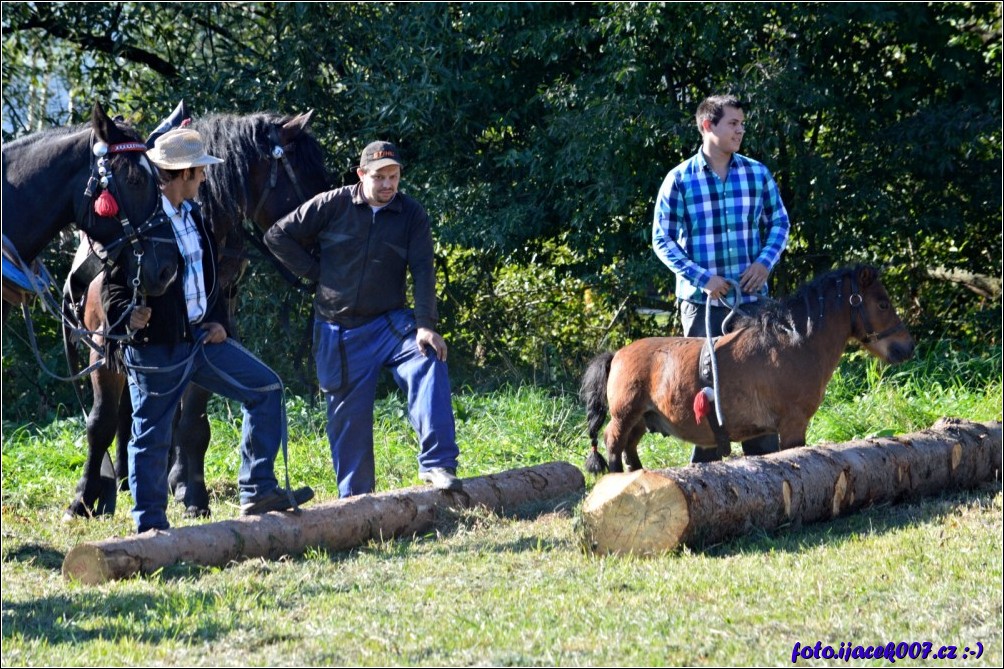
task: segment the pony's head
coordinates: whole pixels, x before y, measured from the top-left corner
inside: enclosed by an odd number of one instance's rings
[[[908,360],[914,353],[915,343],[891,302],[890,296],[880,279],[878,270],[870,266],[858,266],[850,270],[850,295],[847,299],[851,307],[852,336],[873,354],[889,364],[896,364]]]

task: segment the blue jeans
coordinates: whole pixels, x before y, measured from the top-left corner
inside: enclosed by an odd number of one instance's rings
[[[130,490],[134,501],[133,516],[138,532],[169,527],[166,512],[168,497],[168,463],[172,437],[172,421],[179,400],[188,383],[193,381],[212,392],[243,403],[242,437],[239,449],[241,461],[238,480],[241,504],[260,498],[278,487],[273,464],[286,435],[286,425],[281,378],[232,338],[217,344],[183,342],[176,345],[126,346],[125,353],[133,411],[131,439],[128,446]]]
[[[376,489],[373,444],[373,414],[378,378],[382,368],[389,367],[399,387],[406,393],[410,421],[420,441],[419,472],[438,467],[456,468],[459,452],[456,442],[447,365],[430,352],[427,357],[417,347],[415,317],[410,309],[391,311],[357,328],[344,328],[332,323],[315,320],[313,340],[319,384],[327,399],[327,432],[332,460],[341,497],[368,493]]]

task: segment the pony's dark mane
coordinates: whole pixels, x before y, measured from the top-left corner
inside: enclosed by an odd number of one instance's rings
[[[828,291],[832,291],[846,279],[856,275],[867,266],[859,264],[836,269],[817,276],[801,286],[792,294],[779,300],[769,299],[764,302],[758,312],[752,315],[740,315],[735,318],[735,325],[730,329],[750,328],[756,333],[758,341],[765,346],[772,346],[789,344],[810,334],[820,314],[820,296],[824,298],[822,304],[823,313],[837,305],[837,301],[826,299]]]
[[[208,153],[223,158],[225,162],[211,169],[204,185],[206,198],[202,203],[208,220],[217,225],[237,226],[250,211],[242,212],[241,203],[248,209],[257,205],[251,200],[248,165],[268,159],[272,145],[268,132],[273,125],[287,123],[292,117],[265,112],[243,116],[224,114],[211,115],[194,121],[192,126],[201,134]],[[304,174],[308,170],[325,171],[322,149],[316,139],[308,132],[300,132],[294,141],[292,150],[287,147],[286,155],[297,174]]]

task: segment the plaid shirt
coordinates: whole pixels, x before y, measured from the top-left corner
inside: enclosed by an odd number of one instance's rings
[[[199,234],[191,215],[191,203],[183,201],[180,209],[176,209],[166,198],[162,196],[163,209],[170,218],[177,242],[184,264],[183,284],[189,322],[199,323],[207,311],[207,300],[203,270],[203,251]]]
[[[738,281],[742,273],[754,262],[758,261],[772,271],[786,246],[789,232],[789,218],[772,176],[763,164],[739,154],[734,154],[726,180],[722,183],[699,150],[695,156],[679,165],[668,174],[659,191],[653,222],[653,247],[656,254],[677,276],[676,291],[677,298],[699,303],[706,302],[706,295],[702,290],[714,275]],[[742,294],[742,303],[758,300],[757,295]],[[769,229],[766,244],[762,243],[763,229]],[[766,296],[766,284],[758,295]]]

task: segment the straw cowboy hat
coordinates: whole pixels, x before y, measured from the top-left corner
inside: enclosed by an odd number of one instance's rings
[[[180,128],[168,132],[157,138],[152,149],[147,152],[147,156],[154,164],[163,169],[170,170],[177,170],[222,163],[222,159],[207,154],[200,135],[197,131],[185,128]]]

